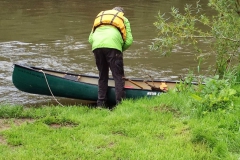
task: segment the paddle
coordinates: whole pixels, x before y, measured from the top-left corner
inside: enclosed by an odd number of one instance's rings
[[[143,89],[143,87],[135,82],[125,77],[123,77],[123,79],[128,81],[140,88]]]

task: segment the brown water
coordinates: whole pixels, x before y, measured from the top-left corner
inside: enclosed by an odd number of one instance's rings
[[[157,32],[152,22],[155,22],[158,11],[165,12],[169,12],[172,6],[183,8],[185,3],[194,3],[197,1],[189,0],[147,0],[132,0],[130,1],[124,0],[120,2],[115,0],[109,1],[105,0],[97,1],[73,0],[45,0],[41,1],[35,0],[23,0],[19,1],[15,0],[2,0],[0,3],[0,95],[0,103],[21,104],[25,105],[29,104],[33,105],[36,104],[53,103],[53,98],[25,93],[18,90],[13,86],[11,78],[14,63],[18,63],[25,64],[81,74],[98,75],[88,38],[93,22],[94,18],[101,10],[110,9],[116,6],[121,6],[125,8],[125,14],[128,18],[131,24],[134,41],[133,45],[124,54],[125,73],[128,78],[148,78],[149,75],[156,79],[178,79],[179,75],[187,74],[189,69],[196,69],[196,63],[194,53],[188,48],[183,48],[179,47],[172,56],[165,58],[161,57],[160,53],[149,51],[148,47],[156,36]],[[75,103],[75,100],[67,100],[59,97],[59,101],[67,104],[71,102]],[[202,68],[202,72],[206,72],[207,68]]]

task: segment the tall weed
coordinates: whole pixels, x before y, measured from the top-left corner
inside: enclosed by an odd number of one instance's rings
[[[218,76],[213,77],[215,78],[208,78],[204,80],[205,84],[200,90],[198,90],[192,94],[193,101],[193,105],[196,107],[200,114],[202,113],[205,114],[205,113],[214,111],[219,110],[225,110],[232,109],[233,107],[233,102],[235,97],[236,91],[231,87],[231,83],[226,79],[221,79],[220,80]]]

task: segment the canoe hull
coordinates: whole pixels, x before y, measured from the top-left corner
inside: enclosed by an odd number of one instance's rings
[[[71,80],[66,78],[60,77],[46,73],[42,70],[37,70],[31,67],[15,64],[13,72],[12,79],[14,86],[20,90],[25,92],[35,94],[46,95],[50,96],[53,95],[57,97],[64,97],[68,98],[85,100],[92,101],[97,101],[98,95],[98,85],[79,81],[73,79]],[[156,96],[161,94],[162,92],[158,91],[154,91],[142,89],[136,89],[126,88],[125,90],[126,94],[126,98],[135,99],[143,97]],[[115,87],[108,87],[107,98],[109,103],[115,103]],[[94,79],[94,81],[98,81],[98,77],[93,77],[89,76],[89,78]],[[70,75],[73,77],[77,77],[79,75]],[[68,73],[62,72],[58,72],[66,74]]]

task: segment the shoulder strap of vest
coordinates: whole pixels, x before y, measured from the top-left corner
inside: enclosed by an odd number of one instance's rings
[[[115,13],[113,18],[112,19],[110,23],[112,24],[114,20],[117,16],[119,12],[119,11]]]
[[[99,16],[101,16],[100,21],[100,25],[102,23],[102,19],[104,15],[104,11],[105,12],[104,10],[101,15]],[[97,17],[98,17],[98,16],[97,15]]]

